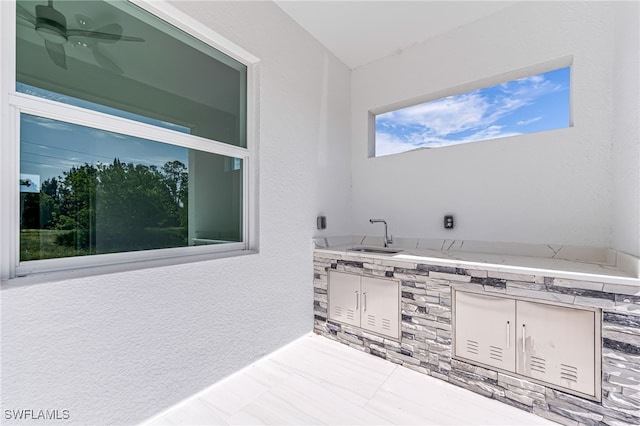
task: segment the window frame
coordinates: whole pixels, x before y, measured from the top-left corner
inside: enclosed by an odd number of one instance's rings
[[[16,6],[15,2],[0,2],[0,17],[2,41],[0,46],[4,53],[0,67],[0,137],[3,142],[0,160],[0,192],[2,199],[0,206],[0,278],[4,281],[17,278],[63,271],[67,272],[79,269],[88,270],[121,270],[123,264],[135,264],[134,269],[148,267],[154,261],[174,258],[182,262],[191,257],[195,259],[225,257],[255,252],[258,248],[257,231],[257,162],[258,123],[257,104],[259,59],[189,16],[164,1],[150,0],[128,0],[134,5],[139,7],[225,54],[246,66],[246,92],[241,94],[246,98],[246,148],[180,132],[96,111],[16,92]],[[26,261],[21,262],[19,258],[20,222],[19,204],[20,134],[20,117],[23,113],[141,138],[205,152],[243,159],[242,208],[242,241],[215,245],[204,245],[112,253]]]
[[[387,104],[383,106],[370,109],[367,115],[367,159],[376,159],[417,152],[432,148],[420,147],[397,153],[380,156],[376,155],[376,117],[386,113],[436,101],[449,97],[463,94],[524,78],[564,68],[569,68],[569,81],[574,82],[574,61],[573,54],[561,57],[489,77],[479,79],[472,82],[429,93],[424,95]],[[565,127],[545,131],[556,131],[569,129],[574,127],[574,91],[569,87],[569,125]],[[495,141],[501,138],[492,138],[469,142],[440,146],[435,148],[445,148],[470,143]],[[517,136],[523,136],[542,132],[525,133]]]

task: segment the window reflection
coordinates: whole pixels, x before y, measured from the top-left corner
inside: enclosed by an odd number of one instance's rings
[[[31,115],[23,114],[21,118],[20,209],[20,261],[129,251],[242,241],[242,160],[114,133]],[[228,163],[237,166],[229,170]]]

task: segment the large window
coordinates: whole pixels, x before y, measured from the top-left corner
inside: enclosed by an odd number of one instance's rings
[[[570,67],[559,69],[526,77],[485,88],[382,113],[375,116],[375,157],[400,153],[423,148],[434,148],[570,127],[570,106],[569,87]]]
[[[247,123],[247,65],[237,60],[138,6],[124,1],[20,1],[16,2],[15,85],[9,96],[15,127],[11,137],[18,148],[14,150],[19,161],[18,206],[14,206],[18,220],[12,226],[18,248],[12,256],[12,277],[33,271],[74,267],[79,256],[95,259],[95,264],[132,260],[130,253],[156,250],[137,258],[249,249],[249,225],[251,202],[249,172],[253,157]]]

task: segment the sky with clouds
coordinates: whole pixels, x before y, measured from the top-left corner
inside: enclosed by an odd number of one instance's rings
[[[376,120],[376,157],[399,153],[421,148],[432,148],[563,128],[569,126],[569,67],[511,81],[494,86],[436,100],[377,115]]]
[[[21,178],[27,175],[37,176],[41,182],[52,177],[62,177],[64,172],[85,164],[110,164],[118,157],[122,162],[162,167],[166,162],[177,160],[186,165],[188,160],[188,149],[186,148],[87,127],[26,114],[21,114],[21,160],[20,168]]]
[[[20,167],[21,179],[29,179],[38,185],[45,180],[54,177],[63,176],[63,172],[85,164],[108,164],[118,157],[122,162],[162,167],[166,162],[177,160],[186,165],[188,161],[188,149],[186,148],[59,121],[21,113],[20,128],[21,163]],[[18,83],[17,91],[32,95],[90,109],[186,133],[190,130],[184,127],[134,114],[27,85],[22,83]],[[31,192],[26,188],[21,188],[24,192]]]

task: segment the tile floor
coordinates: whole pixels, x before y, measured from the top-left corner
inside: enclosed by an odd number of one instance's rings
[[[309,334],[288,345],[146,422],[144,426],[175,425],[309,425],[313,424],[338,425],[524,425],[555,424],[547,420],[392,363],[314,334]]]

